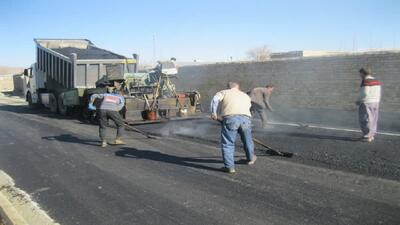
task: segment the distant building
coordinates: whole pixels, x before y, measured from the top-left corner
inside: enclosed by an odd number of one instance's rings
[[[345,54],[345,52],[340,52],[320,51],[315,51],[305,50],[302,50],[298,51],[293,51],[285,52],[271,53],[270,58],[273,59],[279,59],[294,58],[309,57],[328,56]]]

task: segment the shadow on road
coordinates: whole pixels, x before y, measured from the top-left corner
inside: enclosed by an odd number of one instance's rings
[[[16,113],[29,114],[34,114],[43,116],[44,115],[47,117],[56,117],[54,118],[60,117],[61,119],[61,116],[50,112],[50,111],[43,109],[34,109],[30,108],[26,105],[0,105],[0,111],[4,111]]]
[[[84,117],[79,114],[81,112],[75,112],[71,114],[73,115],[65,115],[65,116],[58,114],[50,112],[48,109],[44,108],[30,108],[26,105],[0,105],[0,111],[4,111],[9,112],[20,114],[28,114],[36,115],[41,117],[54,119],[73,120],[77,120],[82,124],[96,124],[96,121],[92,118],[82,118]]]
[[[200,163],[208,163],[215,163],[222,164],[222,160],[219,160],[207,158],[202,158],[194,157],[196,158],[188,157],[183,157],[171,155],[151,150],[140,150],[140,149],[124,147],[122,150],[116,151],[115,154],[116,156],[129,158],[146,159],[161,162],[173,164],[189,167],[214,171],[221,171],[221,169],[207,166]]]
[[[53,136],[49,136],[43,137],[41,138],[50,141],[57,141],[73,143],[86,144],[84,145],[97,146],[97,147],[100,145],[98,140],[93,140],[81,139],[69,134],[61,134],[63,135]]]

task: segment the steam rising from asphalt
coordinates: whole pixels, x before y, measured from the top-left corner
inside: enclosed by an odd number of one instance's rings
[[[157,131],[161,136],[170,136],[179,135],[197,138],[201,138],[209,140],[215,140],[220,138],[220,133],[221,125],[217,122],[210,119],[200,119],[202,120],[184,121],[178,121],[170,122],[166,124]],[[266,131],[269,133],[280,132],[284,132],[288,129],[284,129],[280,126],[276,126],[272,125],[272,126],[266,129],[261,128],[261,121],[258,119],[252,119],[252,131]],[[270,121],[273,122],[274,120]]]
[[[172,122],[168,123],[161,128],[160,131],[161,135],[164,136],[181,135],[193,137],[206,137],[210,135],[211,135],[215,136],[215,132],[210,133],[210,130],[214,131],[217,130],[219,134],[220,125],[216,122],[211,120],[207,121],[208,120],[202,120],[200,121],[182,121]]]

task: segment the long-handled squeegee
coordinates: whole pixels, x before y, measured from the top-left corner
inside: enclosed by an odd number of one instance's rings
[[[271,151],[278,156],[286,157],[289,158],[293,157],[294,154],[289,152],[283,152],[272,148],[261,141],[255,138],[252,138],[254,142],[266,148]]]
[[[146,132],[136,128],[127,124],[124,124],[127,129],[133,131],[137,132],[147,137],[147,138],[154,139],[158,139],[158,137],[150,134]]]

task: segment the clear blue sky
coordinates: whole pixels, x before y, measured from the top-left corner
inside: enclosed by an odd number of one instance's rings
[[[26,0],[0,0],[0,66],[27,66],[33,62],[35,53],[33,38],[87,38],[100,47],[128,56],[135,52],[139,54],[144,62],[151,63],[154,58],[152,53],[155,49],[157,59],[167,59],[173,55],[180,61],[189,61],[196,59],[207,61],[226,60],[231,56],[236,60],[246,58],[246,50],[266,44],[274,52],[296,50],[337,50],[346,51],[385,48],[400,48],[400,0],[337,0],[333,1],[325,0],[284,0],[278,1],[258,0],[200,0],[196,1],[186,0],[153,1],[117,0],[108,1],[80,0]]]

